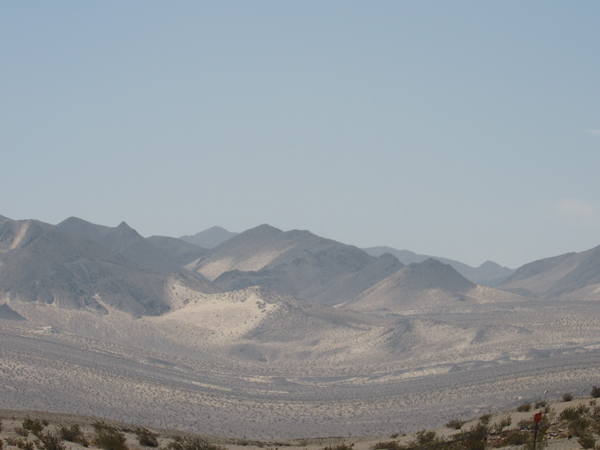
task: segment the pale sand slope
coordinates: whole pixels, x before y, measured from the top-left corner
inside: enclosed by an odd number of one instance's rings
[[[357,450],[371,450],[377,442],[396,440],[402,445],[416,440],[415,434],[406,434],[393,438],[389,436],[367,436],[265,440],[255,440],[239,439],[223,436],[192,433],[180,430],[149,427],[150,431],[156,434],[160,447],[165,447],[178,436],[200,439],[229,450],[256,450],[266,448],[284,447],[292,450],[296,449],[319,450],[326,446],[334,446],[343,444],[350,445]],[[57,432],[62,424],[67,427],[77,423],[88,440],[92,442],[95,435],[92,425],[100,420],[122,432],[126,438],[126,445],[131,449],[141,449],[134,431],[141,425],[125,422],[101,419],[97,417],[26,410],[0,410],[3,427],[0,433],[0,439],[20,438],[29,441],[35,441],[36,437],[30,433],[26,438],[16,433],[15,428],[22,428],[22,423],[25,418],[49,422],[42,432]],[[517,430],[519,421],[530,419],[535,412],[518,412],[514,409],[493,414],[490,421],[491,426],[510,416],[512,423],[506,430]],[[558,436],[548,436],[548,450],[568,450],[581,448],[576,439],[568,439]],[[571,402],[552,402],[551,406],[557,417],[564,408],[588,403],[589,399],[578,399]],[[460,431],[443,427],[434,430],[437,435],[447,439]],[[85,450],[83,446],[77,443],[62,441],[68,450]],[[468,430],[477,423],[478,418],[471,418],[464,423],[462,430]],[[18,448],[5,443],[5,448],[12,449]],[[518,447],[507,446],[502,448],[513,450]],[[555,418],[554,425],[558,424]]]
[[[383,435],[438,426],[455,417],[467,417],[515,406],[525,398],[537,399],[546,388],[554,398],[563,392],[586,393],[597,380],[600,361],[600,308],[598,302],[500,302],[465,305],[457,311],[380,317],[309,304],[254,288],[215,295],[197,293],[172,278],[167,288],[174,311],[163,316],[136,319],[107,305],[108,315],[15,302],[8,305],[28,321],[0,320],[0,379],[4,408],[36,409],[85,414],[148,425],[236,437],[267,438],[364,435]]]

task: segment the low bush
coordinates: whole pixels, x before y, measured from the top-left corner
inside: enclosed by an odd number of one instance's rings
[[[21,438],[20,438],[9,437],[4,440],[10,445],[15,446],[22,450],[34,450],[34,445],[32,441],[28,441]]]
[[[600,398],[600,387],[594,386],[593,387],[590,393],[591,397],[596,398]]]
[[[572,421],[576,420],[585,415],[589,414],[590,410],[591,409],[587,406],[583,404],[577,407],[570,407],[566,408],[560,413],[559,418],[561,420]]]
[[[562,398],[564,402],[568,402],[572,401],[574,397],[573,397],[572,393],[566,393],[562,395]]]
[[[399,450],[403,447],[396,441],[380,441],[373,445],[373,450]]]
[[[458,419],[455,419],[451,420],[447,423],[444,425],[448,428],[453,429],[460,430],[465,423],[465,422]]]
[[[22,422],[22,427],[23,429],[31,431],[34,435],[38,436],[42,432],[44,428],[49,422],[43,422],[38,419],[33,420],[28,415]]]
[[[138,439],[139,444],[143,446],[152,447],[158,447],[159,444],[157,439],[158,435],[152,432],[146,428],[143,427],[135,429],[135,433]]]
[[[323,448],[322,450],[353,450],[353,444],[348,445],[344,443],[333,446],[328,446]]]
[[[585,434],[579,437],[578,442],[583,449],[591,449],[595,447],[596,442],[592,434],[588,433]]]
[[[96,446],[105,450],[129,450],[125,443],[126,439],[123,433],[122,433],[115,428],[103,422],[97,422],[92,425],[96,434],[94,439],[94,443]]]
[[[23,437],[28,437],[29,433],[27,430],[21,427],[15,427],[14,429],[15,433]]]
[[[177,436],[174,442],[171,442],[167,447],[168,449],[175,450],[225,450],[225,448],[208,442],[202,439],[198,438],[192,438]],[[326,447],[322,450],[351,450],[351,447],[349,447],[344,444],[339,445],[334,447]]]
[[[541,401],[537,401],[534,406],[534,409],[543,408],[541,407],[546,407],[547,403],[546,401],[540,400]]]
[[[529,402],[525,402],[521,404],[521,405],[517,407],[517,411],[520,412],[527,412],[531,410],[531,403]]]
[[[488,425],[490,422],[492,416],[490,415],[492,414],[485,414],[479,418],[479,422],[480,422],[485,425]]]
[[[40,450],[67,450],[61,438],[58,434],[48,432],[46,433],[40,433],[38,437],[40,441],[37,445]]]
[[[495,445],[499,447],[514,446],[521,446],[527,443],[529,438],[529,434],[525,432],[519,431],[514,432],[510,433],[503,439]]]
[[[82,431],[78,424],[74,424],[69,427],[62,425],[59,426],[59,433],[62,439],[71,442],[78,443],[85,447],[89,447],[89,442]]]

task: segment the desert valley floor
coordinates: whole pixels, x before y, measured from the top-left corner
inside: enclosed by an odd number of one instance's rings
[[[211,295],[195,293],[187,304],[163,316],[137,318],[112,308],[107,315],[14,301],[9,307],[27,321],[5,314],[0,321],[0,378],[3,407],[90,415],[145,425],[244,438],[289,438],[318,436],[385,435],[439,426],[454,417],[465,418],[514,407],[525,399],[540,399],[546,389],[554,399],[566,391],[585,396],[591,385],[600,383],[600,303],[593,301],[571,301],[523,300],[459,306],[450,311],[381,316],[366,315],[271,297],[260,289],[251,288],[240,291]]]

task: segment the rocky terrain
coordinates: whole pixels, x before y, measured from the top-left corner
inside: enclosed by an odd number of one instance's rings
[[[514,408],[525,400],[538,400],[546,389],[552,399],[567,391],[583,396],[597,380],[600,361],[600,300],[595,250],[523,266],[500,289],[474,284],[450,266],[433,259],[405,265],[389,253],[376,258],[359,249],[301,231],[284,232],[265,225],[239,234],[209,250],[169,237],[144,238],[124,223],[112,229],[72,218],[56,226],[34,221],[5,220],[0,223],[0,374],[3,408],[81,414],[145,425],[244,439],[282,439],[332,436],[385,435],[441,426],[449,420]],[[546,291],[541,288],[544,278],[555,282]]]

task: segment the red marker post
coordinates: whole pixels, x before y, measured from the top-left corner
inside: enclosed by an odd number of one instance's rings
[[[536,446],[537,435],[538,429],[538,424],[541,422],[542,418],[542,414],[543,413],[539,412],[534,415],[535,430],[534,433],[533,449],[531,450],[535,450]]]

